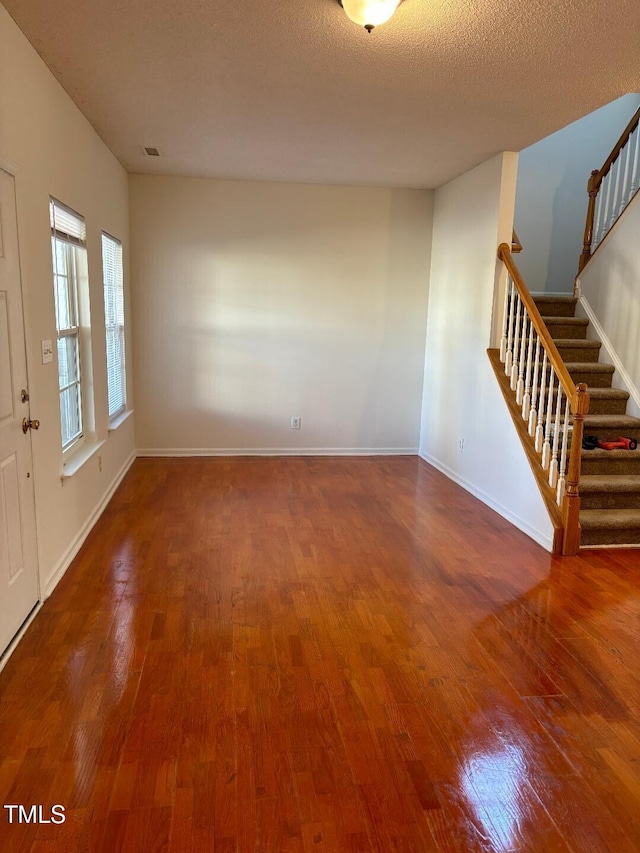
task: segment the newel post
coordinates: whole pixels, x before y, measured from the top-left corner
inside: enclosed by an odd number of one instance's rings
[[[581,272],[591,256],[591,246],[593,238],[593,230],[596,198],[599,192],[600,184],[598,180],[599,170],[593,170],[588,182],[588,195],[589,197],[582,252],[579,261],[578,275]]]
[[[587,391],[587,386],[583,383],[576,385],[576,394],[572,401],[573,430],[569,462],[566,481],[566,489],[562,504],[562,511],[564,531],[562,553],[567,557],[578,553],[580,542],[580,530],[579,517],[580,507],[579,486],[582,443],[584,428],[584,418],[589,408],[589,397]]]

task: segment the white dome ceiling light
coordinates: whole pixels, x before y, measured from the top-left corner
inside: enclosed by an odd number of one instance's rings
[[[338,0],[349,18],[355,23],[363,27],[370,33],[375,27],[388,21],[393,15],[402,0]]]

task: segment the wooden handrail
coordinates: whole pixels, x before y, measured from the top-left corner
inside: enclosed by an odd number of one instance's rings
[[[638,125],[640,121],[640,109],[639,107],[625,129],[600,170],[596,170],[595,174],[596,178],[594,184],[598,190],[603,179],[610,170],[613,164],[617,159],[625,146],[630,136]]]
[[[511,249],[507,243],[501,243],[498,249],[498,257],[502,260],[513,280],[522,301],[532,321],[538,335],[542,341],[549,360],[561,384],[566,395],[570,399],[572,411],[578,402],[577,389],[569,373],[553,339],[550,334],[520,273],[511,255]]]
[[[599,170],[593,170],[588,180],[587,189],[589,199],[588,204],[583,243],[583,249],[579,259],[578,276],[582,271],[592,255],[591,249],[593,241],[593,234],[596,200],[603,180],[608,174],[629,141],[631,135],[640,124],[640,108],[638,108],[602,166]]]
[[[523,248],[521,241],[519,239],[515,229],[513,229],[512,234],[512,238],[511,249],[512,253],[517,254],[521,252]]]

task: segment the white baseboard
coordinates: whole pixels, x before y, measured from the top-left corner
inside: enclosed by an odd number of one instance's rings
[[[636,406],[636,411],[640,411],[640,392],[617,353],[589,302],[585,296],[580,295],[578,302],[579,307],[583,310],[590,323],[594,336],[602,342],[602,347],[606,352],[606,357],[615,368],[618,375],[615,387],[628,391],[632,402]]]
[[[474,485],[467,481],[443,463],[427,454],[419,452],[420,458],[437,469],[451,480],[463,488],[531,538],[549,552],[553,552],[553,537],[537,529],[486,494]]]
[[[90,532],[104,511],[108,503],[136,458],[135,450],[128,458],[116,476],[114,480],[95,509],[59,560],[51,574],[44,584],[43,593],[43,601],[49,597],[63,576],[84,543]]]
[[[339,456],[418,455],[418,448],[342,448],[316,448],[142,448],[137,450],[137,457],[232,457],[245,456],[258,457],[281,456]]]

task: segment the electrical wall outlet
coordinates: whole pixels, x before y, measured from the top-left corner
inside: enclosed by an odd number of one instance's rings
[[[462,453],[464,450],[464,438],[460,438],[458,442],[458,449],[459,453]]]
[[[290,425],[291,429],[300,429],[301,427],[301,418],[298,416],[293,416],[292,418],[291,416],[291,421]]]
[[[51,339],[45,339],[41,341],[42,364],[48,364],[53,362],[53,348]]]

